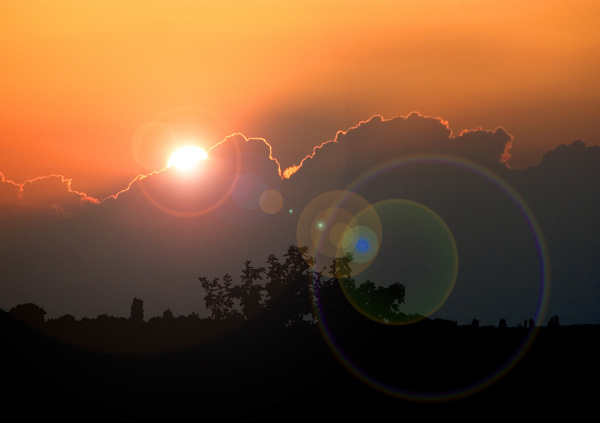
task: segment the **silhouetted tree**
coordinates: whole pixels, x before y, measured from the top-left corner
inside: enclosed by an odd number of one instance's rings
[[[317,318],[326,319],[328,327],[350,327],[357,324],[357,321],[364,321],[365,316],[361,315],[356,308],[352,306],[345,293],[354,292],[356,288],[354,279],[351,276],[351,270],[349,264],[352,259],[352,254],[347,255],[333,259],[329,268],[329,272],[330,278],[324,276],[322,272],[317,272],[313,275],[311,289],[311,295],[315,305],[319,310]]]
[[[286,278],[286,270],[285,266],[281,264],[278,258],[274,254],[270,254],[267,260],[267,267],[266,276],[268,280],[265,286],[265,290],[266,290],[270,299],[276,298],[280,296],[284,289],[287,281]]]
[[[24,304],[21,304],[14,307],[9,310],[9,314],[16,318],[22,322],[30,326],[37,328],[41,327],[45,321],[46,311],[42,308],[32,303],[28,303]]]
[[[503,317],[499,322],[499,328],[505,328],[507,327],[507,323],[505,319]]]
[[[123,317],[117,317],[109,315],[105,313],[102,313],[95,318],[95,323],[106,325],[108,324],[127,321],[127,319]]]
[[[347,253],[342,257],[334,258],[330,267],[330,273],[332,277],[337,279],[341,281],[348,280],[352,280],[351,275],[351,270],[350,263],[353,259],[352,253]]]
[[[53,320],[56,322],[67,324],[72,324],[77,321],[76,320],[74,316],[70,314],[65,314]]]
[[[265,267],[256,268],[251,265],[251,261],[247,260],[241,276],[242,284],[235,286],[231,289],[231,296],[240,300],[240,304],[242,311],[244,317],[249,320],[255,317],[265,309],[264,303],[262,300],[262,292],[264,288],[256,280],[262,280],[262,274],[266,271]]]
[[[475,328],[479,328],[479,321],[477,319],[473,319],[471,325],[471,327]]]
[[[405,301],[405,287],[397,282],[387,287],[377,286],[370,281],[357,285],[353,278],[350,264],[354,258],[349,254],[333,259],[329,269],[330,278],[312,268],[315,262],[314,258],[310,257],[306,246],[298,247],[293,245],[288,248],[283,264],[274,254],[269,255],[266,267],[253,267],[250,261],[246,261],[241,276],[241,284],[233,285],[230,275],[226,274],[221,282],[218,277],[210,281],[205,277],[199,278],[206,293],[204,300],[214,319],[224,319],[238,315],[247,320],[253,319],[262,314],[268,317],[277,326],[295,325],[312,321],[320,315],[326,317],[330,325],[350,325],[366,318],[358,310],[364,311],[369,316],[384,322],[395,321],[409,317],[400,311],[400,305]],[[235,300],[239,300],[241,315],[235,309]],[[264,275],[267,280],[264,286],[260,283]],[[319,313],[315,316],[313,306],[318,308]]]
[[[548,323],[548,327],[552,327],[555,328],[560,326],[559,319],[557,315],[555,315],[551,317]]]
[[[394,322],[404,319],[414,316],[408,316],[400,311],[400,306],[405,300],[405,286],[396,281],[388,287],[376,286],[372,281],[368,281],[359,285],[355,290],[353,298],[359,308],[365,311],[368,315],[376,318],[384,322]]]
[[[207,293],[205,297],[204,297],[206,308],[211,311],[213,319],[222,320],[237,314],[233,308],[234,304],[231,291],[233,280],[230,274],[225,274],[221,283],[218,277],[210,281],[205,277],[199,277],[202,287]]]
[[[195,321],[200,320],[200,315],[195,312],[191,312],[186,318],[189,320],[191,320]]]
[[[144,316],[143,303],[142,299],[134,298],[131,306],[130,321],[139,323],[144,321]]]
[[[284,256],[286,260],[282,264],[273,253],[268,257],[267,262],[268,267],[253,267],[250,261],[246,261],[240,277],[242,282],[236,286],[228,273],[223,277],[223,281],[215,277],[211,282],[205,277],[199,277],[202,286],[206,293],[204,298],[207,309],[211,311],[213,319],[220,320],[239,316],[249,320],[263,313],[279,324],[285,325],[292,321],[297,322],[302,320],[311,310],[307,279],[310,272],[310,265],[315,260],[307,256],[308,247],[290,246]],[[267,280],[264,286],[259,282],[266,276]]]
[[[400,307],[405,301],[405,287],[400,282],[395,282],[385,288],[369,280],[358,284],[352,277],[350,264],[354,258],[350,253],[342,257],[334,259],[329,269],[332,279],[328,280],[323,279],[320,287],[322,295],[329,304],[328,308],[334,308],[329,314],[331,315],[329,324],[336,324],[333,320],[339,320],[339,325],[344,321],[358,323],[364,316],[385,323],[395,323],[409,319],[416,319],[422,316],[412,314],[408,315],[400,311]],[[361,315],[357,315],[357,310]]]
[[[283,326],[295,324],[306,321],[307,316],[311,315],[311,294],[312,272],[311,267],[314,262],[314,258],[308,256],[308,247],[298,247],[291,244],[284,255],[285,261],[283,265],[272,253],[267,260],[268,265],[266,274],[268,281],[265,285],[266,296],[266,308],[269,316],[276,325]]]

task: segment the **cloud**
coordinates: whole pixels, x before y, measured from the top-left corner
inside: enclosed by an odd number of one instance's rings
[[[499,163],[503,163],[508,165],[511,157],[510,151],[512,147],[513,137],[502,128],[498,127],[495,131],[490,131],[484,130],[480,128],[475,130],[464,131],[457,137],[453,140],[454,148],[457,154],[488,165],[492,166]]]
[[[399,243],[400,228],[415,228],[416,222],[399,217],[403,200],[423,207],[430,222],[447,226],[455,241],[458,254],[458,272],[453,290],[435,315],[468,323],[474,318],[495,325],[501,317],[513,325],[535,315],[540,300],[542,264],[548,264],[553,272],[548,313],[559,314],[562,323],[600,322],[597,306],[600,270],[594,252],[599,250],[600,149],[577,142],[548,151],[539,165],[521,171],[509,168],[513,137],[501,127],[492,131],[479,128],[454,135],[445,120],[415,113],[387,120],[377,115],[335,135],[334,139],[321,144],[291,169],[282,169],[267,140],[234,133],[209,149],[209,157],[194,174],[183,174],[174,169],[162,169],[137,177],[119,192],[99,200],[72,189],[70,180],[56,174],[16,184],[1,175],[0,194],[3,213],[22,213],[22,218],[2,227],[0,307],[9,308],[24,301],[41,304],[50,315],[94,316],[100,314],[127,315],[132,297],[144,298],[147,316],[158,315],[168,308],[182,314],[204,310],[198,276],[219,277],[226,273],[236,274],[246,259],[260,266],[271,252],[281,256],[289,245],[300,243],[301,222],[329,207],[352,208],[353,195],[358,195],[378,212],[379,224],[353,208],[350,213],[376,233],[380,224],[377,258],[359,276],[385,284],[398,281],[407,285],[407,299],[417,298],[420,289],[410,277],[420,268],[435,268],[437,263],[419,263],[419,255],[402,265],[403,255],[412,255],[416,248]],[[327,202],[315,205],[317,199],[333,190],[347,196],[332,195]],[[427,239],[431,225],[423,224],[417,238]],[[539,255],[544,239],[548,246],[548,258]],[[539,223],[540,232],[532,230]]]
[[[552,269],[552,291],[551,304],[555,305],[556,314],[569,316],[574,321],[590,322],[599,320],[597,308],[594,304],[600,300],[600,262],[597,255],[600,250],[600,171],[600,146],[587,146],[583,141],[576,141],[569,144],[563,144],[545,153],[539,166],[534,166],[522,171],[511,172],[510,179],[517,188],[523,194],[534,211],[544,232],[551,253]]]
[[[0,210],[6,211],[17,208],[22,188],[21,185],[14,182],[6,179],[3,173],[0,173]]]
[[[99,204],[100,200],[78,191],[72,189],[72,180],[60,175],[51,175],[29,179],[22,183],[17,183],[8,179],[0,172],[0,208],[6,212],[11,212],[23,211],[29,213],[39,212],[65,216],[77,211],[86,205],[93,204]]]
[[[311,160],[318,154],[320,159],[328,162],[327,171],[362,172],[392,158],[405,155],[448,154],[467,158],[489,165],[495,166],[501,163],[507,164],[510,159],[510,150],[513,139],[502,127],[492,131],[480,129],[464,131],[455,138],[447,122],[440,118],[430,117],[414,112],[407,116],[387,119],[377,115],[345,131],[339,131],[334,139],[326,142],[317,147],[298,164],[285,169],[284,176],[289,177],[304,167],[310,167]]]
[[[263,138],[249,138],[240,133],[229,135],[208,150],[213,158],[230,161],[232,166],[248,166],[247,162],[241,161],[241,155],[267,158],[281,178],[290,178],[303,167],[311,167],[310,162],[318,153],[320,162],[327,162],[326,166],[316,165],[330,174],[343,172],[355,174],[363,172],[392,157],[411,154],[454,154],[489,164],[508,163],[512,137],[500,127],[494,131],[476,130],[464,131],[457,137],[453,138],[448,123],[441,119],[423,116],[414,112],[406,116],[387,120],[377,115],[345,131],[338,131],[335,138],[315,147],[312,152],[295,165],[282,169],[267,140]],[[1,186],[0,207],[31,211],[45,211],[69,214],[79,206],[87,204],[97,204],[109,199],[115,199],[145,179],[167,170],[161,169],[145,174],[140,174],[121,190],[102,199],[98,199],[72,189],[72,180],[62,175],[51,175],[33,178],[20,183],[9,180],[1,173]],[[316,172],[316,169],[307,169],[306,173]]]

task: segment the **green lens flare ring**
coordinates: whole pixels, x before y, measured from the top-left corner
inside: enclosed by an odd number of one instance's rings
[[[425,165],[443,166],[463,171],[480,178],[492,188],[500,190],[517,210],[526,223],[531,237],[535,242],[536,254],[535,258],[539,279],[537,283],[537,304],[533,315],[535,321],[544,321],[549,297],[550,272],[548,253],[543,234],[534,214],[519,193],[499,175],[480,164],[462,158],[434,155],[405,157],[385,163],[361,175],[344,190],[330,193],[324,204],[315,205],[326,198],[321,198],[305,209],[306,214],[298,226],[298,242],[306,241],[309,237],[300,233],[307,230],[306,225],[320,224],[315,215],[328,208],[342,209],[347,210],[352,219],[343,223],[353,229],[337,229],[342,235],[339,245],[335,245],[340,236],[334,235],[335,250],[326,250],[327,254],[339,253],[350,247],[368,252],[370,239],[366,237],[363,245],[357,241],[360,237],[360,222],[365,220],[360,211],[369,207],[370,212],[378,217],[379,230],[374,230],[367,221],[366,226],[377,234],[379,243],[387,239],[386,213],[404,208],[405,213],[411,213],[430,222],[436,222],[435,218],[419,205],[404,203],[395,199],[371,205],[366,201],[357,201],[360,196],[354,192],[367,182],[400,168]],[[397,398],[420,402],[438,402],[462,398],[480,391],[495,383],[514,367],[528,350],[540,328],[536,326],[527,329],[524,338],[506,360],[484,376],[476,378],[474,382],[460,386],[432,392],[425,390],[412,390],[384,381],[358,365],[344,349],[336,337],[326,317],[326,311],[322,307],[317,284],[314,284],[313,312],[319,323],[319,329],[327,346],[348,371],[364,383],[381,392]],[[433,236],[451,236],[441,221],[437,221],[438,234]],[[447,292],[440,292],[437,300],[433,301],[432,306],[442,301]],[[320,245],[309,238],[312,244],[312,251],[319,251]],[[360,203],[360,210],[351,210],[346,205],[353,204],[355,208]],[[449,258],[452,254],[451,249],[445,252]],[[450,272],[447,268],[442,268],[441,273]],[[321,242],[332,242],[320,237]],[[385,246],[378,244],[378,249]],[[373,260],[366,260],[369,265]],[[379,215],[385,216],[382,220]]]
[[[314,257],[318,263],[329,263],[330,261],[347,253],[352,253],[360,261],[352,268],[353,274],[359,274],[375,258],[382,230],[378,214],[368,201],[361,196],[352,192],[343,190],[332,190],[324,193],[314,198],[304,209],[299,218],[297,226],[297,241],[299,246],[307,246],[309,256]]]
[[[368,227],[356,227],[345,234],[352,234],[352,248],[347,250],[354,256],[351,266],[369,264],[362,269],[361,280],[371,280],[384,285],[397,282],[404,286],[408,294],[404,304],[397,304],[399,314],[387,313],[377,309],[376,301],[370,301],[369,307],[365,307],[361,292],[342,288],[349,301],[357,310],[370,319],[382,323],[400,325],[415,323],[431,315],[441,307],[450,294],[454,286],[458,271],[458,254],[454,237],[445,222],[433,210],[418,202],[402,199],[389,199],[372,204],[372,208],[377,212],[382,226],[382,236],[377,237]],[[393,258],[392,272],[395,279],[391,281],[380,280],[382,274],[389,276],[391,264],[387,261],[379,261],[374,258],[380,251]]]

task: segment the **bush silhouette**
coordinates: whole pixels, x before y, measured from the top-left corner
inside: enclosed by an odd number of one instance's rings
[[[40,328],[44,324],[45,320],[46,311],[42,308],[32,303],[27,303],[25,304],[21,304],[14,307],[9,310],[9,314],[16,318],[23,323],[32,327],[36,328]]]

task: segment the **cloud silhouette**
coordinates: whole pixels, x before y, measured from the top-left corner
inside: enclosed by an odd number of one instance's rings
[[[455,138],[446,121],[440,118],[428,117],[413,111],[409,116],[386,119],[377,115],[345,131],[339,131],[334,139],[324,143],[314,149],[312,154],[305,157],[298,165],[292,166],[283,173],[288,177],[302,169],[308,174],[319,170],[302,168],[309,167],[312,160],[317,153],[320,160],[324,160],[328,163],[326,167],[328,172],[362,172],[398,156],[424,154],[450,154],[475,160],[494,167],[500,163],[508,163],[513,139],[503,128],[497,128],[494,132],[481,129],[464,131]],[[317,168],[324,169],[318,163]]]
[[[600,168],[600,146],[588,146],[580,140],[568,144],[563,144],[545,153],[539,166],[534,166],[525,170],[511,172],[508,176],[513,184],[523,193],[536,215],[544,231],[551,254],[552,262],[552,294],[551,303],[555,304],[557,313],[570,316],[573,321],[590,322],[598,322],[597,307],[593,304],[600,299],[600,263],[597,258],[600,247]]]
[[[5,213],[22,211],[27,213],[36,212],[46,212],[61,216],[67,216],[86,205],[99,203],[99,200],[84,193],[72,189],[72,180],[60,175],[51,175],[29,179],[22,183],[17,183],[8,179],[0,172],[0,207]]]
[[[492,131],[479,128],[454,135],[445,120],[415,113],[391,119],[375,116],[339,133],[289,169],[282,169],[267,140],[232,134],[208,150],[209,156],[195,173],[183,174],[174,169],[162,169],[136,178],[121,191],[100,200],[71,189],[71,180],[55,175],[15,183],[1,175],[0,198],[2,214],[21,217],[2,227],[0,307],[8,309],[19,303],[34,302],[44,306],[50,317],[69,313],[79,317],[102,314],[127,315],[131,297],[144,298],[147,316],[160,315],[167,307],[178,313],[205,312],[197,276],[219,277],[226,273],[236,274],[246,259],[261,266],[270,253],[282,255],[289,245],[300,242],[303,222],[332,208],[342,210],[375,234],[371,241],[379,249],[358,276],[386,284],[398,281],[407,285],[407,303],[423,294],[423,281],[414,274],[437,267],[435,260],[421,263],[415,252],[426,244],[403,244],[399,241],[415,223],[408,212],[400,220],[398,211],[405,200],[431,211],[429,218],[446,225],[456,243],[458,266],[455,285],[435,315],[468,323],[474,318],[495,325],[501,317],[513,325],[537,314],[541,306],[548,306],[548,313],[558,314],[564,323],[600,322],[597,306],[600,273],[595,254],[599,249],[600,147],[589,147],[578,141],[547,152],[540,164],[521,171],[509,168],[513,137],[500,127]],[[377,212],[379,223],[353,206],[354,196],[359,196]],[[429,237],[429,225],[424,222],[414,242]],[[552,268],[552,285],[545,284],[544,267]],[[315,204],[320,195],[328,196],[329,203]],[[539,299],[548,293],[549,303]],[[547,258],[541,247],[547,244]]]

